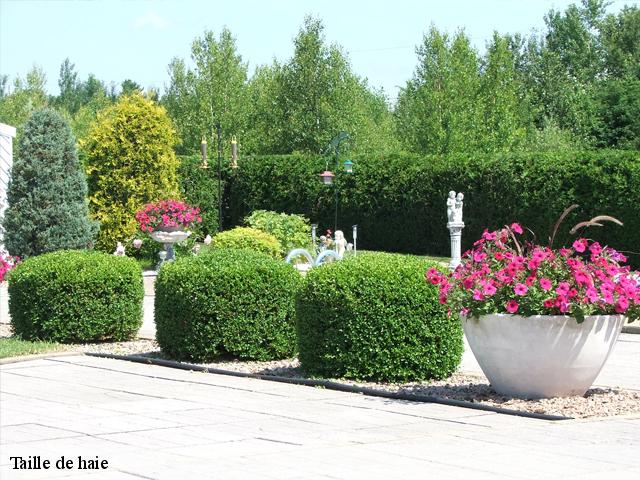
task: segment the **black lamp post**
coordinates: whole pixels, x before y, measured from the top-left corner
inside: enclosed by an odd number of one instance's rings
[[[219,231],[223,231],[222,218],[222,199],[221,176],[221,163],[222,153],[221,130],[221,125],[216,123],[217,139],[218,163],[217,175],[218,179],[218,202],[219,224]],[[200,168],[208,169],[207,141],[205,137],[203,137],[200,146],[202,161]]]
[[[221,127],[220,123],[216,123],[217,137],[218,163],[218,202],[219,224],[219,232],[223,232],[222,207],[222,199],[221,176],[221,160],[222,154],[221,131]]]
[[[325,171],[319,175],[322,179],[323,184],[328,185],[334,184],[335,209],[334,216],[334,233],[337,229],[338,213],[338,187],[337,183],[334,183],[335,174],[328,170],[328,160],[327,162]],[[329,154],[333,149],[336,172],[339,167],[339,148],[341,143],[351,137],[347,132],[342,131],[333,138],[325,151],[325,154]],[[347,159],[343,164],[345,173],[352,174],[353,172],[353,162]]]

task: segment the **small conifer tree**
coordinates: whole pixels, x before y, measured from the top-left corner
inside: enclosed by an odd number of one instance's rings
[[[78,159],[74,138],[69,125],[57,112],[51,109],[42,109],[33,113],[24,128],[13,163],[7,195],[8,205],[3,223],[5,246],[13,256],[32,257],[42,253],[65,249],[80,249],[91,248],[99,226],[89,219],[88,213],[86,177]]]

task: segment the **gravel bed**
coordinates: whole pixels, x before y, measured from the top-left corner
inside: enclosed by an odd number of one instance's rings
[[[330,379],[335,382],[385,391],[436,397],[464,401],[512,410],[541,414],[556,415],[575,418],[586,418],[636,415],[640,414],[640,391],[615,388],[592,388],[582,397],[577,396],[571,397],[536,400],[523,400],[499,395],[492,390],[486,378],[482,375],[455,372],[449,379],[427,382],[415,382],[400,384],[353,381],[342,379]],[[229,371],[296,378],[310,378],[303,373],[297,359],[289,359],[265,362],[245,361],[230,358],[199,365]],[[155,340],[135,340],[127,342],[103,343],[65,346],[65,350],[71,351],[125,355],[140,355],[152,358],[166,359]],[[10,325],[0,324],[0,337],[11,335]]]

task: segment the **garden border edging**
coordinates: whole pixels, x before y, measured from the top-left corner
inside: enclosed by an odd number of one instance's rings
[[[318,380],[277,376],[233,371],[174,361],[133,355],[123,355],[85,352],[84,355],[93,357],[114,359],[191,371],[270,381],[314,387],[323,387],[327,389],[351,393],[357,393],[377,397],[426,403],[434,403],[508,415],[551,421],[568,420],[574,420],[573,417],[526,412],[479,404],[463,401],[423,395],[416,395],[394,392],[388,392],[365,387],[343,384],[329,380]]]

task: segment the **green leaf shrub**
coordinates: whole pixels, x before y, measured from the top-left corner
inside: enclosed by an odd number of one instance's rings
[[[103,251],[112,252],[119,240],[129,248],[138,230],[134,214],[148,203],[170,198],[178,198],[178,186],[176,170],[178,163],[173,148],[177,141],[177,137],[164,108],[138,94],[119,98],[117,103],[101,111],[81,147],[86,155],[86,165],[89,187],[89,205],[92,216],[102,223],[96,246]]]
[[[262,253],[274,258],[280,258],[282,248],[280,243],[275,236],[254,228],[242,227],[236,227],[234,229],[219,233],[212,239],[211,248],[216,249],[247,249]]]
[[[431,156],[406,154],[354,156],[354,173],[350,176],[338,171],[337,178],[339,206],[338,227],[349,237],[351,224],[359,224],[358,248],[445,256],[451,253],[445,203],[449,189],[465,193],[464,212],[463,250],[469,248],[474,240],[480,237],[485,228],[494,229],[516,221],[535,232],[539,243],[545,243],[552,225],[566,207],[574,203],[580,205],[564,223],[555,243],[556,247],[576,238],[567,234],[571,226],[581,220],[608,213],[624,222],[624,227],[612,226],[587,231],[586,235],[602,243],[627,252],[637,252],[640,244],[640,218],[634,205],[640,204],[640,151],[601,150],[592,152],[558,152]],[[315,156],[292,155],[240,158],[240,167],[231,187],[229,200],[233,223],[238,224],[252,211],[262,209],[301,214],[319,224],[333,229],[334,188],[321,185],[318,176],[325,166],[322,158]],[[629,254],[631,264],[640,265],[640,255]]]
[[[9,252],[14,256],[29,257],[56,250],[91,247],[99,225],[89,220],[87,201],[87,181],[77,156],[75,141],[68,124],[55,110],[43,109],[34,113],[27,122],[20,139],[8,189],[8,206],[4,221],[4,241]]]
[[[250,227],[258,229],[275,236],[281,245],[281,255],[285,257],[292,249],[299,248],[311,249],[311,241],[311,227],[308,219],[301,215],[281,213],[271,211],[257,210],[245,218],[245,223]]]
[[[184,257],[162,267],[155,285],[156,338],[162,349],[169,356],[180,360],[209,361],[225,353],[248,359],[273,360],[292,356],[295,351],[295,294],[302,278],[292,266],[259,253],[244,250],[220,249],[193,257]]]
[[[118,257],[99,252],[79,251],[59,251],[31,258],[19,264],[9,275],[9,307],[12,325],[16,334],[27,340],[46,340],[66,343],[75,342],[118,341],[129,340],[135,336],[142,323],[142,305],[144,293],[141,269],[133,258]]]
[[[457,317],[448,317],[446,308],[438,301],[438,288],[424,281],[424,273],[429,266],[443,267],[416,257],[379,253],[367,253],[312,269],[307,275],[296,299],[296,316],[299,356],[303,368],[312,375],[388,381],[402,381],[446,378],[454,372],[460,363],[463,350],[462,329]]]

